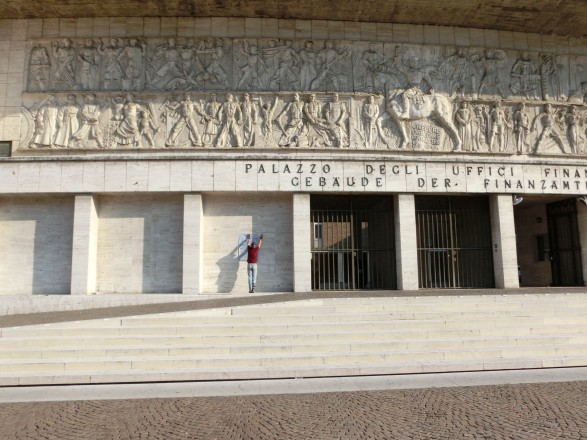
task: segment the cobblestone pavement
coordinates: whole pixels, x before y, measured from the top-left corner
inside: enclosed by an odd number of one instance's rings
[[[577,382],[421,389],[417,390],[344,392],[331,393],[160,399],[84,401],[0,404],[0,440],[39,439],[73,440],[98,439],[203,439],[207,440],[326,439],[385,439],[444,439],[448,440],[471,439],[493,440],[504,439],[587,439],[587,382]]]

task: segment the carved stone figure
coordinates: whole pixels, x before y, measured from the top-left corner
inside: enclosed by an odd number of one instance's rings
[[[217,94],[212,94],[210,102],[204,106],[205,102],[201,101],[201,108],[205,109],[202,119],[205,124],[203,139],[204,145],[209,145],[215,142],[217,135],[218,135],[221,122],[220,117],[221,104],[217,100]]]
[[[351,52],[349,47],[338,50],[335,46],[333,41],[326,41],[323,49],[317,54],[317,74],[310,84],[310,90],[324,90],[339,91],[343,85],[347,84],[347,76],[337,64],[342,60],[350,58]]]
[[[39,91],[46,91],[49,86],[49,79],[51,66],[47,50],[43,47],[32,47],[29,64],[30,68],[30,77],[32,82]]]
[[[317,77],[316,62],[318,51],[314,47],[314,42],[310,40],[304,42],[304,46],[299,53],[299,59],[301,64],[299,78],[299,90],[311,90],[311,82]]]
[[[41,147],[52,147],[56,136],[58,112],[59,112],[55,96],[49,94],[40,104],[30,110],[32,117],[35,122],[35,130],[28,148]]]
[[[80,85],[83,90],[93,90],[98,88],[98,84],[100,64],[100,58],[97,47],[94,44],[93,39],[87,38],[82,46],[78,51],[77,55],[80,68]]]
[[[95,141],[99,148],[104,148],[104,144],[103,140],[102,131],[100,127],[100,119],[101,111],[100,107],[96,101],[96,94],[88,94],[84,96],[84,104],[81,111],[81,127],[73,134],[73,138],[76,142],[76,146],[79,146],[82,141]]]
[[[113,119],[118,122],[117,126],[113,133],[114,142],[119,146],[125,147],[138,148],[141,144],[141,134],[139,126],[139,119],[141,111],[141,106],[136,102],[131,94],[127,94],[126,98],[126,102],[117,106],[113,116]]]
[[[118,90],[121,86],[121,80],[123,75],[122,68],[120,64],[119,57],[122,51],[119,40],[115,38],[111,38],[108,46],[98,45],[98,51],[104,59],[105,69],[104,67],[103,82],[103,86],[104,90]]]
[[[456,125],[458,129],[459,136],[466,150],[468,150],[471,142],[470,131],[472,115],[467,101],[463,101],[460,103],[460,107],[455,114],[455,119]]]
[[[553,54],[542,54],[541,57],[540,74],[543,99],[548,100],[553,99],[558,100],[562,100],[563,96],[563,89],[561,71],[561,65],[559,64],[557,55]]]
[[[256,105],[251,101],[248,93],[244,95],[243,100],[240,105],[242,116],[243,144],[245,146],[250,146],[254,145],[255,141],[255,133],[258,122],[258,113]]]
[[[68,86],[64,88],[74,89],[76,85],[75,70],[75,50],[72,46],[72,41],[68,39],[64,39],[60,42],[53,42],[53,54],[57,62],[55,67],[56,69],[53,76],[54,84],[55,88],[58,88],[63,85]]]
[[[282,46],[276,46],[275,40],[272,40],[269,47],[262,50],[265,59],[269,59],[274,68],[269,79],[269,88],[273,90],[294,90],[296,82],[298,81],[298,75],[295,70],[294,66],[299,64],[299,57],[296,51],[293,49],[291,40],[286,40]]]
[[[282,135],[279,141],[279,146],[285,147],[288,146],[302,146],[303,142],[303,137],[307,132],[307,128],[304,123],[303,116],[304,118],[304,104],[300,99],[299,93],[294,93],[294,101],[288,104],[278,117],[278,123],[282,131]],[[282,128],[281,119],[284,114],[289,114],[289,119],[285,129]]]
[[[224,87],[228,86],[227,82],[228,76],[222,65],[222,61],[224,56],[224,40],[217,38],[216,39],[210,38],[196,51],[202,63],[203,71],[198,77],[198,81],[207,85],[212,85],[216,87],[220,86]]]
[[[279,101],[278,97],[276,96],[273,103],[267,102],[263,103],[262,97],[259,98],[261,109],[262,121],[262,125],[261,127],[263,136],[267,138],[272,136],[273,132],[274,113]]]
[[[203,116],[201,109],[197,108],[197,104],[191,101],[189,94],[186,93],[183,100],[175,105],[171,106],[175,112],[177,120],[172,127],[166,142],[166,147],[176,147],[178,138],[182,132],[187,126],[189,134],[189,140],[192,146],[197,147],[202,145],[202,139],[196,121],[196,116],[199,114]]]
[[[365,141],[364,148],[378,148],[380,138],[385,144],[385,140],[381,126],[380,109],[380,105],[375,102],[375,96],[371,95],[363,106],[362,110],[364,125]]]
[[[233,94],[227,94],[227,101],[222,106],[222,114],[224,125],[218,140],[218,147],[222,148],[227,146],[240,147],[243,145],[241,132],[241,128],[243,124],[242,117],[242,112],[239,103],[235,101]]]
[[[535,130],[537,121],[541,123],[542,128],[538,136],[532,153],[536,154],[542,143],[549,138],[554,140],[560,148],[561,152],[565,153],[563,141],[558,133],[557,133],[555,125],[556,123],[555,116],[552,112],[552,106],[548,103],[544,105],[544,110],[533,118],[531,127],[531,131]]]
[[[567,138],[571,151],[571,153],[576,155],[581,152],[579,147],[580,139],[579,128],[580,118],[577,112],[576,106],[571,106],[568,111],[564,118],[566,125],[566,130]]]
[[[244,89],[257,90],[262,88],[261,76],[261,72],[265,67],[264,62],[260,56],[256,45],[251,45],[246,41],[238,42],[237,46],[245,62],[239,66],[240,76],[237,85],[237,89]]]
[[[308,103],[306,103],[304,111],[308,122],[308,126],[309,130],[308,135],[309,147],[321,147],[323,146],[328,147],[332,146],[331,132],[331,128],[328,121],[323,116],[321,103],[316,98],[316,94],[311,94]]]
[[[503,50],[487,49],[484,54],[484,56],[477,60],[482,70],[478,93],[479,97],[485,95],[489,97],[500,97],[504,95],[499,76],[499,70],[505,63],[507,56]]]
[[[486,143],[487,121],[488,116],[484,107],[480,106],[476,106],[474,110],[473,124],[472,143],[472,147],[471,151],[479,152]]]
[[[74,142],[73,135],[79,130],[79,122],[78,117],[80,109],[76,101],[76,96],[72,94],[68,94],[67,103],[61,106],[58,113],[57,120],[57,132],[54,144],[59,147],[66,148],[74,146]]]
[[[171,89],[169,85],[173,79],[177,77],[181,72],[179,62],[179,48],[177,47],[175,38],[169,38],[167,44],[161,45],[157,47],[150,63],[154,68],[156,70],[150,78],[150,85],[156,88]]]
[[[144,56],[146,51],[146,47],[145,43],[140,43],[136,38],[131,38],[128,45],[124,47],[118,57],[124,67],[122,81],[122,90],[140,90],[142,86],[141,80],[143,67]]]
[[[497,142],[499,148],[499,152],[503,152],[507,146],[507,133],[508,123],[505,112],[500,101],[496,101],[489,115],[489,148],[490,152],[494,152],[494,147]]]
[[[539,99],[540,85],[540,74],[537,63],[533,58],[529,56],[528,52],[523,52],[521,56],[517,59],[512,68],[510,75],[512,79],[510,86],[511,91],[516,95],[520,95],[528,99]]]
[[[450,96],[464,96],[476,93],[477,89],[475,72],[476,74],[476,69],[469,57],[466,48],[458,47],[452,55],[448,56],[439,68],[441,75],[447,83],[447,90]]]
[[[340,101],[338,92],[333,95],[333,101],[327,104],[325,112],[326,119],[330,127],[331,134],[336,142],[336,146],[340,148],[349,146],[349,140],[347,124],[348,122],[348,110],[346,104]]]
[[[154,148],[155,144],[155,135],[161,131],[161,129],[157,123],[155,118],[155,114],[154,109],[152,103],[148,103],[147,105],[140,108],[139,123],[139,129],[141,134],[147,141],[147,148]]]
[[[360,61],[360,65],[363,70],[363,80],[360,88],[363,90],[374,93],[379,93],[383,92],[385,82],[383,77],[387,74],[388,68],[388,62],[384,55],[377,49],[377,45],[373,43],[369,43],[369,49],[362,54]]]
[[[516,142],[516,150],[519,155],[525,153],[526,149],[529,145],[527,139],[529,132],[530,126],[529,117],[525,109],[526,108],[525,103],[522,102],[519,106],[517,111],[514,114],[514,131]]]
[[[411,139],[405,126],[408,122],[425,119],[432,119],[446,131],[452,140],[454,151],[460,151],[462,143],[457,130],[453,122],[452,106],[447,98],[439,94],[434,93],[431,80],[427,73],[431,66],[420,66],[417,58],[411,57],[407,66],[401,66],[397,68],[407,77],[409,87],[399,93],[395,92],[389,95],[386,100],[386,109],[388,114],[395,122],[400,130],[401,137],[399,148],[403,148],[411,144]],[[421,82],[425,82],[430,86],[429,94],[424,94],[421,88]]]

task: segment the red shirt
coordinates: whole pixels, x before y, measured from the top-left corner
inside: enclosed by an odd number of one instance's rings
[[[250,263],[257,263],[257,256],[259,249],[259,247],[253,247],[249,245],[248,248],[248,255],[247,262]]]

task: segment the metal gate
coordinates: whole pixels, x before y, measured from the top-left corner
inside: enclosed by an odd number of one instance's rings
[[[552,281],[554,286],[583,286],[581,251],[577,219],[577,209],[575,198],[553,203],[547,204],[547,212],[550,248],[550,253],[552,276]]]
[[[312,248],[312,290],[352,290],[375,289],[396,289],[396,284],[394,222],[392,197],[368,196],[311,196]]]
[[[491,246],[491,230],[488,197],[480,197],[416,196],[416,212],[419,276],[419,287],[424,288],[483,288],[494,287],[493,257]]]

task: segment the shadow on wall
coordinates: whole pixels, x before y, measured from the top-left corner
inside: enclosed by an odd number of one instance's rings
[[[219,270],[216,284],[218,293],[230,293],[234,289],[240,267],[240,260],[239,249],[242,247],[237,245],[236,247],[232,249],[230,253],[218,260],[217,265]]]

